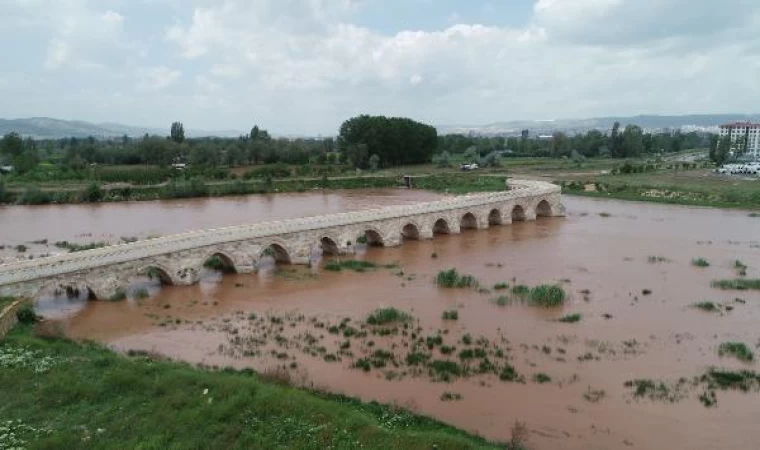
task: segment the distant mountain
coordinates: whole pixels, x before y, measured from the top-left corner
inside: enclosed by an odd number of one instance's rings
[[[627,117],[605,117],[585,119],[568,119],[537,121],[529,121],[525,120],[517,121],[500,122],[479,126],[437,126],[439,134],[511,135],[520,135],[521,131],[527,129],[533,135],[551,134],[557,131],[572,133],[584,132],[595,129],[604,131],[610,130],[615,122],[620,122],[623,127],[629,124],[635,124],[647,130],[656,131],[668,129],[681,129],[686,131],[697,130],[714,131],[720,124],[738,121],[760,121],[760,114],[722,114],[718,115],[710,114],[703,115],[689,115],[673,116],[643,115]]]
[[[140,137],[147,133],[153,135],[168,135],[169,127],[164,128],[158,128],[131,126],[114,123],[93,123],[82,121],[72,121],[41,117],[34,118],[12,119],[10,120],[0,119],[0,136],[10,132],[16,132],[25,137],[31,137],[37,139],[56,139],[70,137],[85,138],[91,136],[100,139],[119,137],[126,135],[132,137]],[[186,133],[188,137],[204,137],[208,136],[223,137],[236,137],[244,133],[234,130],[211,131],[187,129]]]

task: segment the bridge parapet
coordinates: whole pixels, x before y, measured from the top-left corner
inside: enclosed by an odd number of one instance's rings
[[[320,245],[321,236],[328,234],[342,237],[341,242],[334,243],[345,251],[347,241],[370,228],[384,229],[381,239],[385,245],[398,245],[402,240],[403,228],[407,222],[417,220],[417,238],[432,238],[435,219],[429,223],[431,218],[444,217],[451,232],[458,232],[462,225],[454,220],[456,216],[463,220],[466,213],[475,214],[476,228],[486,228],[493,219],[488,216],[492,206],[499,214],[498,223],[509,223],[513,220],[532,220],[537,215],[563,215],[559,187],[550,183],[535,181],[511,180],[507,191],[473,194],[453,197],[431,202],[277,221],[194,231],[80,252],[0,265],[0,292],[15,292],[12,285],[37,280],[44,280],[76,273],[86,278],[92,270],[122,265],[125,270],[134,269],[123,265],[140,261],[142,266],[159,257],[164,262],[173,255],[193,261],[198,259],[198,248],[205,255],[216,247],[234,254],[229,248],[235,247],[237,253],[249,252],[268,242],[283,242],[282,247],[290,247],[296,254],[286,258],[297,263],[308,263],[309,245]],[[169,276],[173,282],[181,279],[192,283],[197,277],[198,267],[174,269]],[[258,255],[249,262],[237,257],[236,266],[250,268],[257,263]],[[511,210],[509,216],[506,211],[508,207],[520,210],[517,215]]]

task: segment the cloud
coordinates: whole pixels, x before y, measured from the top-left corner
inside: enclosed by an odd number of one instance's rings
[[[139,81],[136,87],[137,91],[148,91],[153,92],[162,90],[174,84],[182,75],[180,71],[170,69],[161,65],[160,67],[146,68],[138,70]]]
[[[647,113],[752,112],[760,102],[756,76],[760,59],[760,5],[754,0],[725,0],[720,4],[682,0],[534,0],[532,14],[519,27],[457,23],[473,9],[489,8],[489,1],[458,5],[458,17],[440,13],[438,29],[426,22],[423,32],[414,27],[390,34],[360,16],[371,0],[144,0],[137,2],[118,0],[8,0],[0,3],[0,30],[0,50],[13,54],[12,42],[22,42],[23,56],[33,62],[15,65],[2,75],[11,84],[30,87],[9,103],[47,105],[67,91],[66,111],[83,116],[90,113],[89,96],[128,92],[110,114],[164,121],[166,116],[186,115],[203,128],[249,128],[254,121],[281,132],[334,133],[342,120],[359,113],[402,115],[437,124],[480,123],[523,118],[572,117]],[[384,0],[382,6],[392,11],[404,0]],[[74,95],[86,88],[88,97]],[[42,77],[46,83],[28,81]],[[195,100],[183,103],[183,95]],[[0,115],[10,112],[0,106]]]

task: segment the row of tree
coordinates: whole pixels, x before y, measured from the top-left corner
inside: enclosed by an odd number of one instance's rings
[[[456,135],[438,136],[438,148],[440,152],[446,151],[452,154],[461,154],[474,148],[482,156],[496,151],[508,150],[517,155],[551,157],[571,156],[575,152],[587,157],[603,156],[617,158],[625,158],[664,152],[677,152],[685,149],[706,148],[709,144],[708,134],[694,132],[686,133],[644,133],[642,129],[635,125],[629,125],[622,129],[619,123],[615,123],[609,133],[603,133],[598,130],[591,130],[585,133],[570,135],[563,132],[556,132],[549,137],[488,137]]]
[[[138,139],[127,137],[105,140],[68,138],[55,140],[40,140],[24,139],[16,133],[10,133],[0,140],[0,164],[13,165],[20,174],[32,170],[42,161],[77,170],[92,164],[145,165],[166,166],[177,163],[210,168],[279,163],[298,165],[310,164],[343,165],[365,169],[387,166],[427,163],[433,160],[433,155],[474,154],[479,157],[507,152],[514,155],[548,157],[567,157],[578,154],[588,157],[606,156],[616,158],[626,158],[657,153],[709,147],[711,158],[721,164],[728,156],[732,143],[720,143],[717,137],[701,133],[645,133],[637,125],[628,125],[623,128],[616,122],[608,134],[595,130],[573,135],[557,132],[550,137],[486,137],[455,135],[438,136],[434,127],[405,118],[361,115],[343,122],[338,139],[275,139],[265,130],[255,125],[249,133],[235,138],[186,138],[183,124],[177,121],[171,125],[169,136],[165,137],[147,135]]]

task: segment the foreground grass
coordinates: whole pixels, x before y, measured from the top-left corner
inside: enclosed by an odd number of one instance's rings
[[[436,421],[375,403],[363,403],[347,397],[314,393],[266,382],[253,372],[205,371],[185,364],[155,360],[144,357],[126,358],[95,344],[79,344],[62,340],[44,340],[33,337],[28,327],[17,327],[0,345],[0,416],[5,420],[22,421],[15,438],[26,442],[24,448],[139,448],[143,449],[218,448],[291,448],[307,449],[336,448],[429,448],[450,449],[503,448]]]

